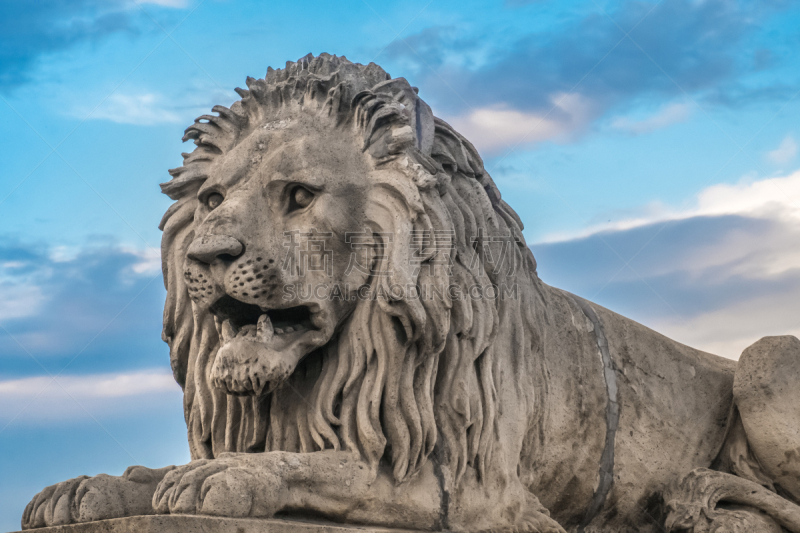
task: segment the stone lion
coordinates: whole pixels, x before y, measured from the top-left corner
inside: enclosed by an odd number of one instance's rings
[[[606,309],[541,282],[517,214],[505,203],[473,146],[431,111],[404,78],[393,79],[374,63],[365,66],[326,54],[306,57],[237,89],[242,100],[198,118],[184,135],[198,146],[161,188],[175,201],[163,218],[162,260],[166,291],[163,338],[169,345],[174,376],[183,389],[191,463],[157,470],[133,466],[122,476],[80,477],[44,489],[24,510],[23,528],[150,513],[185,513],[234,517],[315,516],[342,522],[425,530],[555,532],[611,531],[800,531],[800,390],[797,385],[800,341],[793,337],[767,337],[747,350],[738,363],[684,346]]]

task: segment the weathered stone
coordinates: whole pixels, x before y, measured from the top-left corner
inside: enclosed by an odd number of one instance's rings
[[[405,530],[353,525],[348,526],[327,522],[272,519],[228,518],[176,515],[154,515],[149,516],[136,516],[69,525],[47,527],[38,529],[36,533],[410,533]]]
[[[800,340],[793,336],[775,336],[762,339],[746,349],[740,357],[733,389],[737,407],[741,414],[748,442],[754,455],[767,477],[796,499],[800,498],[800,406],[798,402],[798,370],[800,366]]]
[[[217,106],[185,131],[197,146],[161,189],[176,201],[163,218],[162,260],[167,294],[163,330],[176,380],[183,387],[192,463],[158,470],[134,467],[120,477],[79,478],[46,488],[27,506],[22,521],[26,528],[149,513],[240,517],[321,516],[340,522],[423,530],[561,532],[741,531],[785,529],[800,533],[797,406],[800,402],[800,341],[792,337],[763,341],[744,353],[741,364],[684,346],[626,318],[540,281],[518,217],[503,199],[472,145],[431,111],[404,78],[392,79],[381,69],[325,54],[304,58],[247,85],[231,108]]]

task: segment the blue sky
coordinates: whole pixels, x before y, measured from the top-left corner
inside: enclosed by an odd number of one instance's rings
[[[373,61],[415,85],[434,111],[474,141],[505,197],[521,216],[543,279],[622,313],[683,342],[733,358],[762,335],[800,333],[800,156],[800,6],[790,1],[683,0],[558,2],[554,0],[289,2],[282,3],[235,0],[10,0],[0,3],[0,141],[5,156],[0,175],[0,433],[0,531],[14,530],[27,500],[43,486],[81,474],[120,473],[132,462],[156,466],[188,460],[179,389],[169,376],[167,348],[159,338],[164,289],[160,277],[158,220],[170,202],[157,187],[180,162],[182,129],[215,104],[229,105],[237,98],[232,88],[307,53],[333,52],[362,63]]]

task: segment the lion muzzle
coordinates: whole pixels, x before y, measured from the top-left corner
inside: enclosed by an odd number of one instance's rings
[[[300,311],[290,310],[277,310],[273,313],[282,320],[273,322],[269,312],[262,312],[255,323],[241,323],[241,315],[237,317],[226,317],[222,314],[215,315],[215,321],[220,342],[220,346],[213,363],[210,376],[214,386],[228,394],[237,395],[261,395],[271,392],[289,377],[305,354],[303,339],[316,333],[301,320],[293,322],[290,317],[300,315]]]
[[[206,235],[193,241],[187,251],[187,257],[196,261],[209,264],[221,256],[225,256],[233,258],[238,256],[244,251],[244,245],[238,240],[232,237],[223,235]]]

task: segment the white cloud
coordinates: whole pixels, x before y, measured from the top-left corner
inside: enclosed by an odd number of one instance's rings
[[[184,123],[189,124],[198,116],[208,113],[214,105],[220,104],[229,106],[238,98],[233,91],[222,91],[219,86],[210,81],[202,81],[190,82],[179,91],[167,93],[144,87],[133,88],[127,92],[114,92],[109,96],[95,109],[96,103],[107,95],[99,89],[79,94],[61,94],[62,105],[69,115],[80,119],[97,120],[107,120],[123,124],[143,125],[147,126],[166,123]]]
[[[794,335],[800,338],[800,316],[797,312],[800,290],[796,289],[781,294],[752,298],[693,316],[688,320],[681,320],[671,316],[655,321],[651,326],[662,334],[698,349],[733,359],[738,359],[744,349],[764,336],[779,335]]]
[[[58,245],[49,249],[49,256],[50,260],[56,263],[60,263],[72,261],[79,255],[80,251],[78,247],[73,246]]]
[[[91,114],[91,118],[108,120],[116,123],[140,125],[150,125],[180,122],[185,120],[168,105],[164,103],[164,98],[160,95],[154,93],[130,94],[115,93],[110,96]],[[85,112],[78,115],[86,116]]]
[[[94,398],[106,398],[128,396],[134,396],[175,390],[178,386],[169,372],[158,370],[122,374],[104,374],[61,376],[55,378],[56,389],[77,399]],[[10,380],[0,380],[0,398],[27,396],[31,398],[50,385],[53,380],[50,376],[39,376]]]
[[[749,214],[770,216],[785,214],[800,221],[800,171],[796,171],[788,176],[771,178],[760,180],[746,180],[734,185],[724,184],[719,184],[708,187],[699,193],[697,208],[693,210],[694,216],[734,214]]]
[[[119,270],[108,273],[127,283],[139,281],[143,278],[155,276],[161,271],[160,250],[151,248],[144,249],[128,246],[101,248],[66,246],[55,246],[48,249],[36,251],[43,256],[36,260],[17,260],[0,262],[0,325],[7,327],[10,320],[39,316],[50,316],[54,309],[48,307],[68,285],[81,282],[80,268],[86,259],[92,264],[99,259],[114,256],[123,260],[126,265],[120,269],[119,264],[112,265]],[[56,349],[63,340],[57,337],[48,338],[37,331],[23,327],[12,336],[28,349]],[[69,322],[73,324],[81,318],[72,316]]]
[[[139,261],[131,266],[132,271],[139,275],[153,275],[161,270],[161,254],[160,250],[152,248],[143,249],[128,247],[122,247],[121,250],[137,257]]]
[[[661,207],[640,217],[630,218],[608,223],[592,226],[576,233],[556,233],[546,236],[541,242],[555,242],[575,239],[606,231],[621,231],[669,220],[682,220],[700,216],[745,215],[772,219],[777,218],[790,220],[794,223],[800,223],[800,169],[787,176],[759,180],[745,179],[737,184],[719,184],[708,187],[700,192],[691,206],[682,211]]]
[[[654,114],[644,119],[636,120],[626,117],[619,117],[613,120],[611,124],[613,128],[622,130],[633,135],[639,135],[648,133],[668,126],[677,123],[686,121],[691,114],[691,105],[688,103],[674,103],[666,106]]]
[[[18,284],[0,281],[0,291],[3,295],[0,299],[0,323],[7,320],[26,317],[35,315],[40,310],[45,298],[40,288],[34,285],[26,283]]]
[[[7,320],[21,318],[35,315],[40,309],[46,299],[40,287],[34,282],[29,263],[22,261],[7,261],[0,264],[0,304],[0,323]]]
[[[768,152],[767,155],[767,159],[774,163],[779,165],[788,163],[796,157],[798,153],[798,147],[797,143],[791,135],[787,135],[776,149]]]
[[[180,396],[180,388],[169,371],[160,369],[125,373],[57,376],[55,380],[49,376],[39,376],[16,379],[0,380],[0,420],[37,421],[93,416],[102,416],[150,410],[160,402],[177,400]]]
[[[688,209],[677,210],[661,207],[645,215],[589,228],[579,234],[550,236],[548,247],[571,252],[550,257],[570,258],[586,256],[588,263],[603,260],[596,247],[605,243],[614,249],[625,250],[623,261],[630,261],[627,267],[616,257],[604,264],[599,275],[572,266],[573,278],[565,281],[582,287],[585,296],[612,300],[599,302],[612,308],[622,306],[628,309],[631,317],[678,341],[700,349],[735,359],[748,346],[765,335],[800,334],[800,254],[800,170],[789,175],[759,180],[745,180],[737,184],[718,184],[700,191]],[[666,222],[676,223],[649,229],[643,227]]]
[[[451,123],[458,131],[476,145],[479,151],[491,152],[521,144],[526,145],[545,141],[566,139],[571,135],[583,130],[594,117],[595,112],[593,103],[580,94],[555,94],[550,97],[554,107],[549,111],[530,113],[509,108],[504,106],[479,108],[463,116],[452,118]]]
[[[567,142],[586,129],[590,122],[598,116],[599,108],[594,102],[580,94],[557,93],[550,96],[552,109],[533,112],[521,111],[505,105],[478,108],[449,120],[456,129],[475,144],[479,151],[491,153],[518,145],[529,145],[546,141]],[[674,103],[666,106],[653,115],[641,120],[636,120],[626,117],[619,117],[612,122],[612,127],[637,135],[647,133],[685,120],[691,115],[691,105],[687,103]]]

